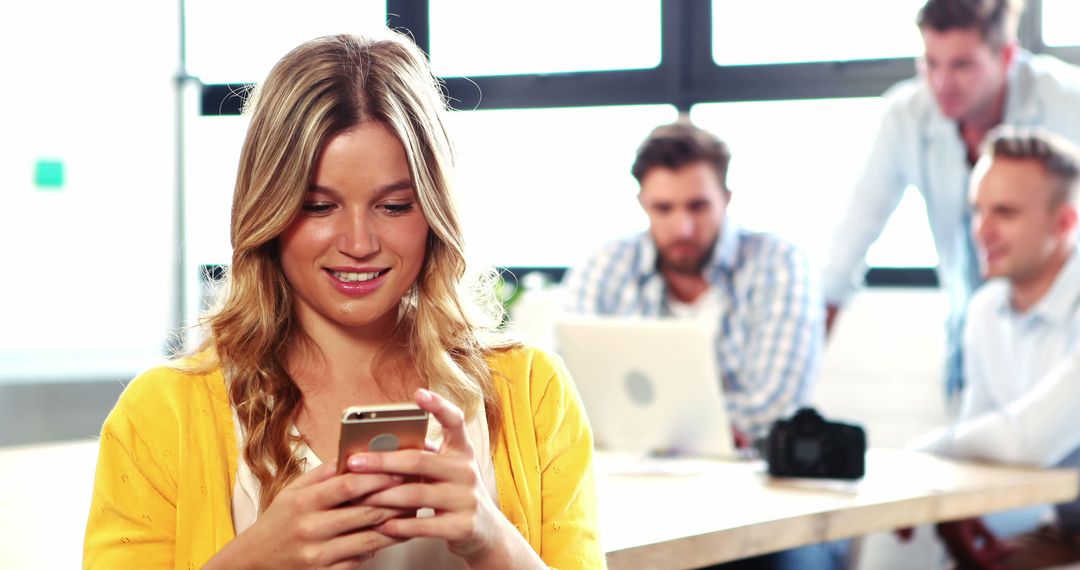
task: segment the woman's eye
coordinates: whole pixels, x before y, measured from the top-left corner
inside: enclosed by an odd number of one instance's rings
[[[382,206],[387,213],[392,215],[396,215],[403,214],[410,211],[413,207],[413,203],[396,203],[392,204],[385,204]]]
[[[320,202],[311,202],[307,203],[304,203],[302,207],[305,212],[315,214],[319,214],[328,212],[333,208],[333,204]]]

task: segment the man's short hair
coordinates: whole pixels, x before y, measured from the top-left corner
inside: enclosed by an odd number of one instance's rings
[[[1022,160],[1033,160],[1038,162],[1057,183],[1053,185],[1050,206],[1055,207],[1067,202],[1076,203],[1080,184],[1080,148],[1066,139],[1043,128],[1000,126],[989,132],[983,144],[982,156],[993,158],[1001,157]]]
[[[938,32],[944,32],[956,29],[977,29],[985,42],[995,51],[999,50],[1007,43],[1016,39],[1020,16],[1024,7],[1024,0],[928,0],[918,12],[916,23],[920,29],[931,29]]]
[[[640,145],[631,169],[632,174],[639,184],[647,173],[654,168],[660,167],[674,170],[691,163],[706,161],[714,167],[722,187],[727,190],[726,176],[731,154],[726,144],[716,136],[687,122],[679,122],[656,127]]]

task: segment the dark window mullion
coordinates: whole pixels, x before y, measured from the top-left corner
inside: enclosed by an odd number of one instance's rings
[[[390,29],[407,31],[421,50],[430,57],[430,25],[429,0],[386,0],[387,25]]]
[[[897,59],[865,60],[845,62],[820,62],[750,66],[710,66],[696,75],[692,95],[696,102],[737,101],[879,96],[896,82],[909,78],[916,72],[914,58],[895,58]]]
[[[1018,37],[1020,44],[1030,50],[1040,52],[1045,50],[1045,45],[1042,36],[1042,4],[1041,0],[1033,0],[1028,2],[1026,7],[1022,15],[1018,30]]]
[[[640,104],[661,104],[670,102],[665,73],[661,67],[651,69],[504,76],[453,77],[443,78],[452,107],[459,110],[582,106],[598,106]]]
[[[1080,65],[1080,46],[1065,46],[1061,47],[1053,47],[1045,48],[1044,52],[1074,64],[1075,65]]]
[[[709,16],[711,9],[711,0],[662,0],[662,19],[661,23],[662,45],[662,69],[666,83],[667,101],[674,105],[681,112],[689,112],[690,108],[697,102],[691,94],[698,75],[702,52],[708,50],[711,23]]]

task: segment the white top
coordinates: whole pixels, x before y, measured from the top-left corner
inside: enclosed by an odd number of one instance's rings
[[[667,301],[672,317],[699,320],[705,324],[714,336],[717,334],[723,304],[719,287],[711,284],[706,291],[693,301],[688,303],[681,301],[669,293]]]
[[[990,282],[976,294],[971,303],[965,335],[965,368],[971,383],[965,391],[958,422],[949,437],[942,440],[937,449],[955,455],[1005,462],[1049,466],[1057,464],[1080,445],[1080,430],[1077,415],[1080,410],[1080,257],[1074,253],[1044,297],[1026,312],[1017,314],[1010,306],[1008,284],[1000,281]]]
[[[383,549],[364,565],[365,569],[423,568],[437,570],[466,569],[464,562],[448,550],[442,539],[418,538]],[[234,423],[237,432],[238,466],[232,499],[233,523],[237,536],[255,523],[259,509],[260,483],[245,460],[242,453],[245,437],[234,410]],[[481,404],[472,420],[466,424],[467,435],[476,453],[477,465],[484,485],[495,504],[499,504],[487,424],[484,406]],[[323,463],[305,443],[301,442],[294,446],[295,452],[305,459],[305,471],[311,471]],[[433,416],[428,426],[427,440],[437,445],[441,444],[443,435],[441,427]],[[433,516],[432,509],[420,509],[418,516]],[[292,435],[300,435],[294,425],[291,430]]]
[[[965,334],[965,370],[970,383],[964,393],[958,423],[940,432],[925,446],[928,450],[960,457],[1041,466],[1080,466],[1080,303],[1080,256],[1074,251],[1047,293],[1029,310],[1019,314],[1011,307],[1008,283],[998,280],[987,283],[971,300]],[[1080,504],[1059,508],[1059,516],[1065,508],[1080,515]]]

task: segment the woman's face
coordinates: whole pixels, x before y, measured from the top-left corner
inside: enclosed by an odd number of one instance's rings
[[[377,122],[366,122],[332,138],[323,149],[317,163],[313,183],[306,193],[301,211],[279,239],[280,262],[285,276],[295,294],[294,310],[301,326],[309,334],[316,334],[321,327],[366,328],[379,335],[388,333],[396,323],[399,302],[416,280],[423,264],[429,227],[419,208],[403,146],[388,128]]]

